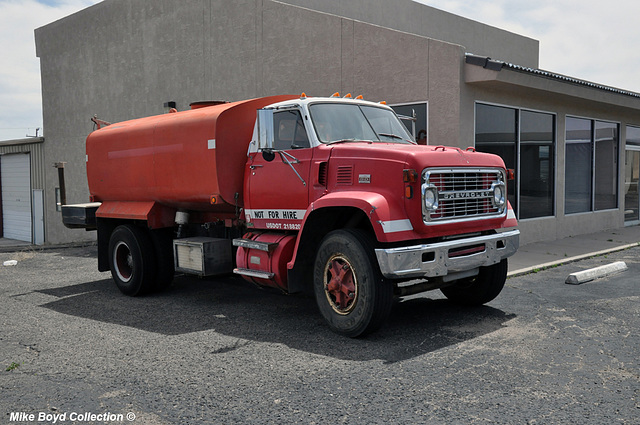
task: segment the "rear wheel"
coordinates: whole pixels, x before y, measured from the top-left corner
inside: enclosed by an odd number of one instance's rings
[[[156,258],[153,246],[148,235],[144,230],[132,225],[122,225],[117,227],[111,235],[109,243],[109,263],[113,279],[122,293],[131,296],[143,295],[153,289],[156,275]]]
[[[503,259],[501,262],[491,266],[480,268],[479,275],[458,281],[455,285],[441,288],[441,292],[451,301],[457,304],[471,306],[481,305],[489,302],[497,297],[503,288],[506,281],[507,273],[507,260]]]
[[[346,336],[353,337],[362,336],[379,328],[387,318],[391,310],[393,299],[393,286],[384,280],[377,266],[372,248],[373,242],[365,232],[353,229],[332,231],[322,241],[316,257],[314,268],[314,289],[316,301],[322,315],[333,331]]]

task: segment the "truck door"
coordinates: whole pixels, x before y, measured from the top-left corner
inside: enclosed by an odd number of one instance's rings
[[[299,230],[309,203],[309,182],[310,166],[313,153],[301,113],[297,108],[287,110],[271,111],[258,119],[259,127],[269,127],[259,139],[259,147],[257,152],[251,152],[247,167],[248,183],[245,198],[246,209],[245,214],[248,222],[253,224],[254,228],[285,230]],[[266,119],[272,122],[272,126],[265,122]]]

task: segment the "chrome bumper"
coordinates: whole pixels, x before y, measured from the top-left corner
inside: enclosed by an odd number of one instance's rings
[[[423,244],[404,247],[374,250],[383,276],[392,279],[405,278],[423,278],[444,276],[498,263],[503,259],[512,255],[517,251],[519,244],[519,229],[486,236],[473,237],[431,244]]]

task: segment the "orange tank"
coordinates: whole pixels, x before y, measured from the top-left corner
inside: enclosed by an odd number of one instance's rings
[[[87,172],[90,195],[95,202],[151,202],[172,208],[202,211],[221,212],[242,204],[244,167],[256,117],[256,110],[277,102],[295,98],[294,96],[273,96],[268,97],[203,107],[200,103],[191,110],[137,119],[113,124],[92,132],[87,139]]]

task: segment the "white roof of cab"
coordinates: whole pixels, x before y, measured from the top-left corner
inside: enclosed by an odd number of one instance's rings
[[[385,104],[360,99],[341,97],[301,97],[299,98],[276,103],[266,106],[265,109],[276,109],[287,108],[293,106],[307,106],[314,103],[329,103],[356,104],[392,109]]]

